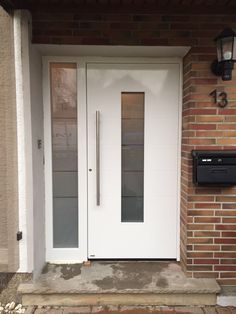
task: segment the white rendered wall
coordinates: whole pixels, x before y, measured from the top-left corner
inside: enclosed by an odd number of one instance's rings
[[[34,256],[33,269],[33,274],[35,279],[39,275],[45,262],[45,219],[44,174],[44,165],[43,158],[44,160],[43,125],[43,110],[42,87],[42,57],[33,45],[30,45],[30,80],[31,102],[32,135],[32,145],[33,167],[33,227],[34,241],[33,245],[34,249],[33,258]],[[37,145],[40,145],[39,141],[41,141],[41,147]]]
[[[43,141],[41,148],[38,148],[38,140],[43,140],[43,115],[42,92],[42,67],[41,56],[31,44],[30,31],[30,15],[25,11],[15,11],[14,16],[14,37],[15,55],[16,89],[17,121],[17,137],[18,159],[18,180],[19,190],[18,194],[19,206],[19,229],[23,234],[23,238],[19,243],[20,266],[17,272],[33,272],[35,278],[40,273],[45,261],[45,257],[44,202],[44,176],[43,153]]]
[[[18,172],[18,189],[19,223],[19,230],[23,232],[23,237],[19,244],[19,268],[18,272],[32,272],[33,268],[33,245],[33,227],[32,223],[33,211],[32,182],[32,147],[31,124],[30,82],[29,63],[29,45],[28,22],[28,13],[18,10],[14,12],[14,41],[15,63],[16,91],[17,128]]]

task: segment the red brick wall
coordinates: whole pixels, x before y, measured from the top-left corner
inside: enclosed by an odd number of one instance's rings
[[[32,12],[33,18],[33,42],[37,43],[58,44],[77,44],[132,45],[172,45],[200,47],[206,47],[214,45],[212,39],[225,27],[229,25],[232,27],[236,25],[236,16],[229,16],[211,15],[213,16],[201,15],[194,16],[188,15],[178,15],[172,16],[168,15],[148,14],[137,14],[125,13],[124,10],[120,13],[87,13],[73,12],[58,13],[55,8],[54,12],[40,11]]]
[[[99,44],[112,45],[157,45],[188,46],[192,47],[188,55],[184,57],[183,108],[182,169],[181,182],[181,261],[184,269],[190,277],[216,277],[223,285],[236,284],[236,188],[207,188],[195,187],[192,183],[192,161],[190,153],[192,149],[231,149],[236,147],[236,69],[234,73],[234,80],[227,83],[216,77],[210,72],[210,65],[215,56],[215,49],[213,39],[225,26],[236,27],[236,16],[212,15],[177,15],[139,14],[131,14],[130,10],[114,13],[94,13],[68,12],[64,13],[39,11],[33,13],[33,42],[48,44]],[[220,90],[228,92],[229,104],[225,109],[220,109],[213,102],[209,94],[216,87]]]
[[[234,71],[233,81],[224,82],[219,78],[213,76],[210,71],[210,67],[211,61],[214,57],[214,51],[210,48],[200,48],[196,50],[194,48],[184,59],[183,115],[182,152],[182,211],[181,220],[183,232],[182,232],[182,252],[187,246],[186,253],[186,268],[189,275],[195,277],[216,277],[220,283],[227,285],[236,284],[236,188],[202,187],[195,187],[192,183],[192,159],[190,153],[192,149],[202,149],[206,150],[211,149],[236,149],[236,71]],[[228,93],[229,103],[227,107],[222,109],[217,106],[209,94],[215,88]],[[184,234],[186,225],[187,224],[187,234]]]

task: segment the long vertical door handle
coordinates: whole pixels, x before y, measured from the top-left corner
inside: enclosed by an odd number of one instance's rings
[[[96,111],[96,202],[97,206],[100,206],[100,111]]]

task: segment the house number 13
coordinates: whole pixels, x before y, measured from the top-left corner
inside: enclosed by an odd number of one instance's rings
[[[213,97],[214,101],[214,103],[218,104],[219,106],[219,107],[223,108],[227,106],[228,103],[227,94],[226,92],[217,92],[216,88],[215,90],[212,91],[209,95]]]

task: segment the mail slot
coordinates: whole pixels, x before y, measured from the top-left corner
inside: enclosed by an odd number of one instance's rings
[[[236,151],[199,151],[195,150],[192,151],[193,163],[193,182],[198,185],[214,185],[223,186],[236,185]]]

